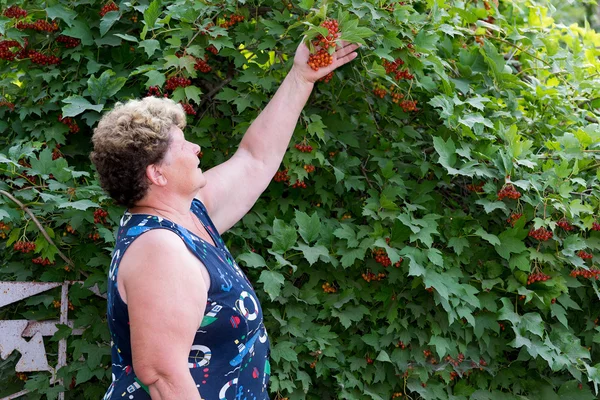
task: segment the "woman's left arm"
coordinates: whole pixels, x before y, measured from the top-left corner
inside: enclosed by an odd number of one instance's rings
[[[237,150],[229,160],[205,172],[207,183],[199,192],[197,196],[205,205],[210,216],[220,233],[226,231],[246,214],[269,184],[280,165],[300,115],[309,97],[315,82],[328,73],[354,59],[357,55],[356,50],[358,45],[343,44],[333,55],[333,63],[328,67],[313,71],[307,64],[309,50],[303,43],[298,47],[294,60],[294,65],[269,103],[247,130]]]

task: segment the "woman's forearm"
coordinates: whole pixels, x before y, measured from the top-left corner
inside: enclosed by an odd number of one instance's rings
[[[147,385],[151,396],[152,400],[200,400],[202,399],[195,382],[189,372],[189,370],[178,374],[174,374],[163,376],[158,376],[155,381]]]
[[[281,162],[295,128],[300,114],[312,91],[314,84],[305,80],[292,68],[270,102],[251,125],[241,141],[240,146],[251,153],[254,159],[270,169],[276,170]]]

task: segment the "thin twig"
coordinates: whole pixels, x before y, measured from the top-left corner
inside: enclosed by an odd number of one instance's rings
[[[363,164],[361,164],[361,171],[367,182],[370,188],[372,189],[374,188],[366,173],[365,165]],[[366,160],[365,163],[366,165]]]
[[[53,246],[57,249],[58,254],[69,266],[74,267],[74,263],[66,256],[62,252],[49,236],[39,221],[31,211],[30,209],[17,199],[11,194],[3,190],[0,190],[0,194],[4,195],[10,199],[16,204],[25,212],[29,215],[36,225],[46,240]]]

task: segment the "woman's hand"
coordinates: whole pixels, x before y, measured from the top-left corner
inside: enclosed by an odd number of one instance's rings
[[[318,80],[337,68],[351,61],[358,56],[355,50],[360,46],[357,44],[352,44],[342,41],[341,44],[332,55],[334,61],[329,66],[320,68],[315,72],[307,63],[309,58],[310,52],[308,48],[304,42],[301,42],[297,49],[295,54],[293,67],[291,72],[294,73],[297,78],[309,83],[314,83]]]

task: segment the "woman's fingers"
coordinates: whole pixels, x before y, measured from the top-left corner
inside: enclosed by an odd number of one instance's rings
[[[334,53],[336,58],[339,59],[343,58],[349,54],[353,52],[361,46],[358,44],[350,44],[348,45],[343,47],[339,49]]]

